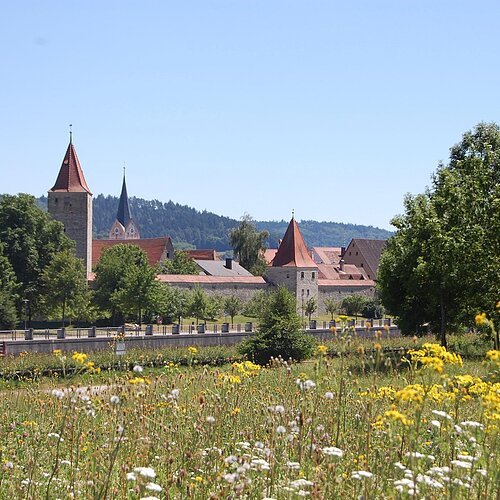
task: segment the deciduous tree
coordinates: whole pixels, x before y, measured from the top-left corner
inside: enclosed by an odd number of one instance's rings
[[[45,269],[42,276],[43,296],[44,309],[47,314],[60,314],[62,319],[62,325],[64,328],[67,312],[74,313],[82,310],[82,305],[88,305],[90,301],[90,295],[87,282],[85,269],[82,260],[76,257],[73,250],[66,250],[55,255],[52,261]]]
[[[382,255],[378,278],[381,298],[389,313],[397,316],[402,332],[410,334],[418,331],[422,324],[429,323],[434,331],[439,332],[442,344],[446,346],[446,333],[457,329],[460,325],[471,326],[476,312],[493,310],[500,294],[500,163],[500,128],[495,124],[480,123],[473,131],[465,133],[461,142],[452,148],[448,165],[440,165],[433,178],[432,187],[426,193],[405,199],[405,213],[391,221],[397,229]]]
[[[4,243],[4,253],[11,265],[19,285],[18,296],[18,312],[23,308],[22,299],[28,299],[28,321],[33,313],[40,310],[42,294],[42,274],[58,252],[74,248],[74,243],[64,233],[64,229],[61,223],[54,220],[45,212],[38,207],[34,197],[26,194],[4,195],[0,200],[0,243]]]
[[[264,257],[265,246],[265,242],[268,236],[268,231],[257,231],[253,219],[246,213],[241,219],[240,225],[230,231],[230,243],[233,249],[235,258],[239,261],[240,265],[255,275],[261,275],[265,272],[266,264]]]

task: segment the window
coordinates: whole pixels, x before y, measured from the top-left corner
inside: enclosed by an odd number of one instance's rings
[[[361,263],[360,266],[361,267],[363,268],[364,267],[364,263]]]
[[[356,256],[358,256],[358,252],[356,250]]]
[[[304,279],[304,272],[301,272],[301,279]]]
[[[171,258],[170,257],[170,253],[168,251],[166,255],[167,259]]]
[[[307,296],[311,295],[310,294],[310,290],[308,288],[307,290]]]
[[[312,272],[312,280],[316,279],[315,278],[315,272]]]
[[[301,295],[304,296],[304,294],[305,290],[303,288],[301,291]]]
[[[287,273],[286,278],[289,279],[290,275],[289,277],[289,273]]]

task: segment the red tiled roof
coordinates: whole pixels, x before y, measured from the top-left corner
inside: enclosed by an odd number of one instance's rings
[[[212,249],[195,249],[193,250],[188,250],[186,251],[188,255],[191,259],[200,260],[219,260],[216,251]]]
[[[312,259],[309,253],[297,223],[293,217],[286,231],[282,241],[274,258],[271,265],[274,267],[282,267],[286,266],[295,267],[318,267]]]
[[[55,192],[87,192],[91,194],[90,190],[87,184],[74,147],[72,143],[69,144],[64,158],[55,184],[50,191]]]
[[[222,284],[226,283],[237,284],[266,284],[265,280],[260,276],[233,276],[235,277],[221,276],[195,275],[179,275],[161,274],[156,277],[159,281],[167,283],[206,284]]]
[[[339,265],[318,264],[319,274],[319,279],[338,280],[360,280],[364,279],[364,274],[357,266],[349,264],[344,264],[344,268],[341,272]]]
[[[344,287],[357,287],[355,286],[371,287],[375,286],[375,282],[372,280],[352,280],[342,279],[338,280],[332,279],[318,279],[318,286],[321,287],[332,286],[339,287],[337,286]]]
[[[264,252],[264,259],[269,266],[277,253],[277,249],[273,249],[267,248]]]
[[[161,237],[157,238],[134,239],[122,240],[111,240],[107,239],[99,240],[93,240],[92,245],[92,267],[94,267],[98,262],[103,252],[107,249],[118,244],[130,244],[140,247],[147,255],[149,264],[154,266],[159,263],[164,255],[168,242],[169,244],[170,237]]]
[[[342,251],[341,247],[312,247],[312,252],[316,254],[319,258],[321,262],[319,263],[328,264],[338,264],[341,258],[341,253]]]

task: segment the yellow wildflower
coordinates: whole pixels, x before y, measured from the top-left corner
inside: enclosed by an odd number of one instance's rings
[[[480,326],[484,324],[487,320],[486,315],[486,313],[482,312],[484,313],[477,314],[475,317],[475,321],[476,325]]]
[[[189,346],[188,348],[188,352],[193,355],[197,353],[198,352],[198,348],[197,348],[193,346]]]
[[[87,357],[87,354],[83,353],[78,353],[80,352],[75,351],[72,356],[72,359],[78,363],[83,364],[85,361]]]
[[[318,344],[317,349],[318,354],[322,355],[326,355],[328,351],[328,347],[324,345],[319,345]]]

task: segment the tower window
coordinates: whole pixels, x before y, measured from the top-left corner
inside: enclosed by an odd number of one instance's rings
[[[304,279],[304,272],[301,272],[301,279]]]
[[[315,278],[315,273],[313,270],[312,275],[312,280],[316,279]]]

